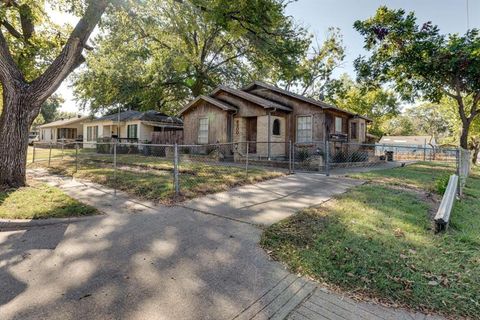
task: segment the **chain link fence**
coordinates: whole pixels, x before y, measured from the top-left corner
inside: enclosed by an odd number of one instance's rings
[[[33,167],[47,167],[55,173],[83,178],[112,188],[126,191],[143,198],[162,201],[178,200],[221,191],[241,185],[254,183],[294,172],[313,172],[325,174],[344,173],[372,168],[387,168],[391,163],[402,162],[432,161],[450,163],[460,172],[460,150],[451,148],[427,148],[370,144],[360,144],[330,141],[326,142],[294,143],[288,141],[223,143],[200,145],[155,144],[139,143],[120,140],[115,142],[77,142],[35,143],[29,150],[28,159]]]

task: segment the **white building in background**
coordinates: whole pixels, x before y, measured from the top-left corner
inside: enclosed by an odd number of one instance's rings
[[[414,148],[422,148],[420,149],[426,148],[428,149],[437,147],[437,144],[433,136],[383,136],[378,143],[378,145],[393,146],[399,147]]]
[[[39,134],[39,142],[54,142],[66,140],[69,141],[83,141],[83,122],[87,121],[90,118],[88,117],[77,116],[72,118],[65,119],[61,119],[53,122],[38,126]]]

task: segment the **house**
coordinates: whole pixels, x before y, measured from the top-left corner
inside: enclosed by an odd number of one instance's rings
[[[88,119],[88,117],[84,117],[80,116],[66,119],[61,119],[53,122],[38,126],[37,128],[39,131],[39,141],[42,142],[72,141],[83,140],[83,122]]]
[[[184,122],[184,143],[189,144],[209,144],[248,141],[248,153],[263,157],[282,157],[286,156],[289,141],[296,143],[304,143],[332,141],[341,142],[364,143],[366,140],[367,124],[372,121],[363,116],[344,110],[323,102],[302,96],[263,82],[256,81],[242,89],[235,89],[224,86],[219,86],[208,95],[199,96],[184,107],[180,112]],[[247,144],[239,144],[237,152],[243,153],[247,151]]]
[[[130,110],[93,119],[84,122],[83,129],[83,135],[84,147],[95,147],[92,143],[100,140],[109,142],[111,138],[117,138],[122,142],[144,142],[151,141],[153,132],[181,131],[183,128],[183,124],[182,120],[176,117],[172,117],[153,110],[143,112],[139,111]]]
[[[432,136],[383,136],[378,143],[379,145],[390,146],[402,147],[409,148],[435,148],[437,145],[435,138]]]

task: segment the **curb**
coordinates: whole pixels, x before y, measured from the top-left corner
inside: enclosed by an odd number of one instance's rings
[[[51,225],[62,224],[68,224],[73,223],[80,222],[93,219],[102,217],[106,216],[103,214],[98,214],[96,215],[79,217],[63,218],[58,218],[36,219],[0,219],[0,232],[4,229],[15,229],[22,228],[39,227]]]

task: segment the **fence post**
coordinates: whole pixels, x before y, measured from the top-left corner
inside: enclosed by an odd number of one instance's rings
[[[330,174],[329,162],[330,162],[329,142],[330,141],[326,140],[325,147],[325,172],[326,176],[329,176]]]
[[[174,181],[175,195],[178,196],[180,192],[179,179],[179,161],[178,146],[176,142],[174,145]]]
[[[78,171],[78,142],[76,142],[75,145],[75,173],[79,172]]]
[[[117,171],[116,173],[117,167],[117,139],[114,138],[113,141],[114,144],[113,149],[113,157],[114,175],[114,196],[118,195],[117,194]]]
[[[33,144],[33,152],[32,159],[32,163],[35,163],[35,159],[36,147],[34,142]]]
[[[63,162],[64,152],[64,142],[62,139],[61,146],[62,146],[61,151],[62,149],[61,155],[61,159]]]
[[[49,154],[48,163],[48,167],[50,167],[51,157],[52,148],[52,144],[50,141],[49,146]]]
[[[289,152],[289,174],[292,174],[292,142],[293,141],[289,140],[289,150],[288,148]]]
[[[249,143],[247,140],[246,145],[246,158],[245,165],[246,179],[248,179],[248,172],[249,156]]]

